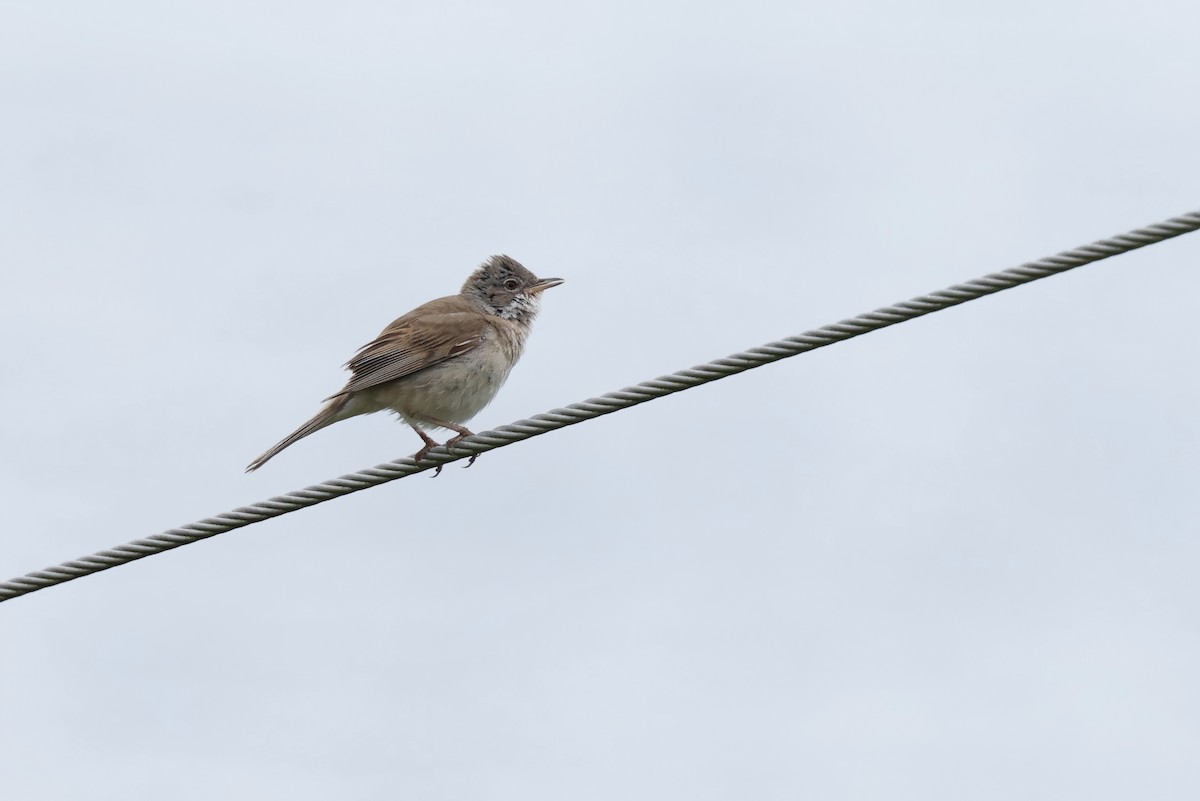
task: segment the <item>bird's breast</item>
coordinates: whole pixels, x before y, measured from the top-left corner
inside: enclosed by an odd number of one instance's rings
[[[490,403],[506,380],[522,352],[525,336],[518,325],[495,326],[494,332],[472,350],[379,388],[379,401],[411,422],[420,422],[422,418],[433,418],[462,424],[473,418]]]

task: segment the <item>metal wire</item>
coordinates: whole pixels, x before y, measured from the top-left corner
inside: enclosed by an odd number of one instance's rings
[[[453,448],[435,447],[420,464],[406,457],[134,541],[0,583],[1,602],[336,498],[418,473],[636,405],[854,337],[1200,229],[1200,210],[921,296],[720,359],[468,437]]]

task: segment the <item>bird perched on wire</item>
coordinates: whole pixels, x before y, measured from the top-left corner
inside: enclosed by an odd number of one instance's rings
[[[468,277],[459,294],[430,301],[394,321],[345,365],[353,375],[343,390],[329,398],[321,412],[248,465],[247,473],[256,470],[288,446],[333,423],[356,416],[387,410],[397,413],[426,443],[413,457],[419,463],[437,443],[425,430],[448,429],[457,433],[448,446],[472,434],[464,425],[492,401],[521,355],[544,290],[564,283],[558,278],[540,279],[512,258],[500,255],[492,257]]]

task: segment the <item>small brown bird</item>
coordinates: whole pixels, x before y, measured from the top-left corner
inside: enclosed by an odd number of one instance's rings
[[[291,444],[331,424],[354,416],[388,410],[396,413],[415,430],[426,444],[412,457],[419,462],[437,443],[425,433],[425,429],[450,429],[458,434],[446,444],[453,444],[472,433],[462,425],[481,411],[494,397],[520,357],[540,305],[541,292],[564,282],[557,278],[540,279],[512,258],[501,255],[490,258],[467,279],[459,294],[430,301],[394,321],[345,365],[353,375],[343,390],[328,399],[325,407],[305,424],[252,462],[245,470],[254,471]]]

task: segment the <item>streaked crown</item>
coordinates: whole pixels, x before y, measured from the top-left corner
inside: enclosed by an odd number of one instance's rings
[[[546,289],[564,283],[560,278],[540,279],[510,256],[496,254],[483,264],[470,276],[462,287],[461,294],[477,302],[487,311],[498,316],[526,325],[530,325],[540,308],[540,293]]]

